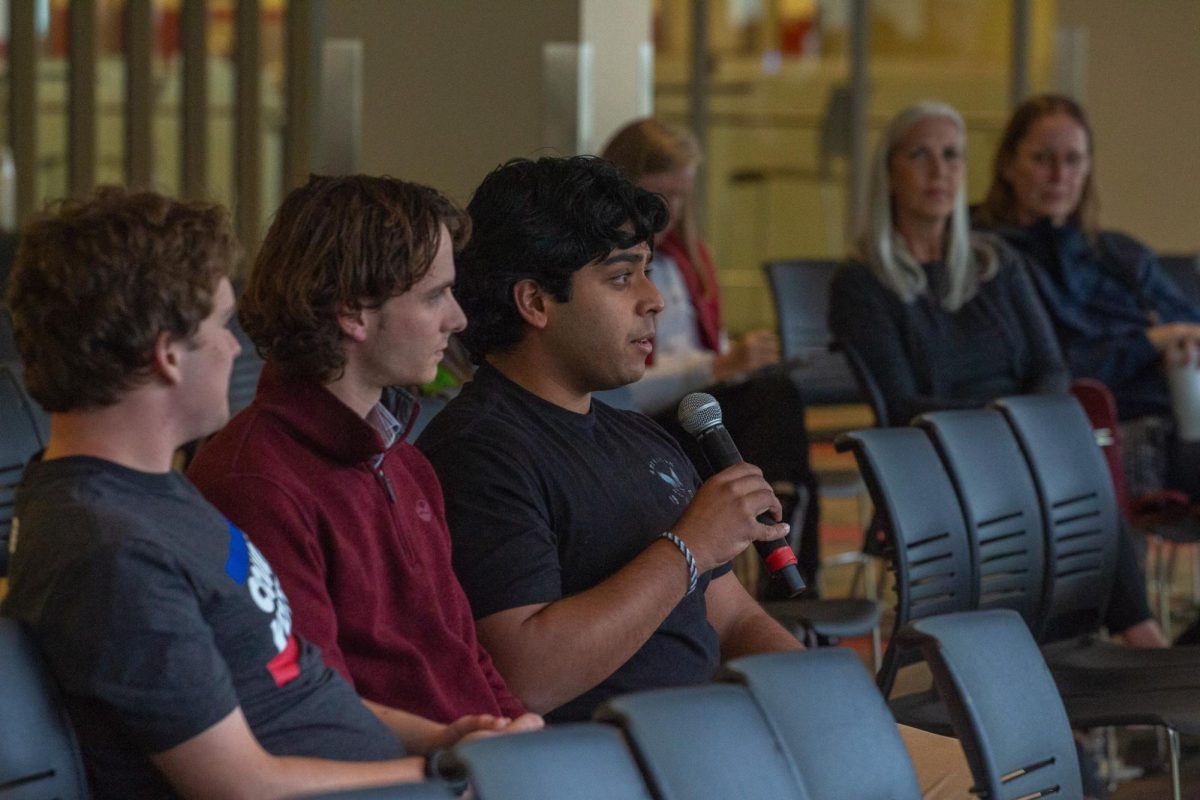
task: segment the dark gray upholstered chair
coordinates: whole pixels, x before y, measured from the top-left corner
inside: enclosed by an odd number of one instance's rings
[[[1026,625],[1016,610],[994,609],[930,617],[911,623],[900,635],[906,646],[918,646],[930,666],[938,692],[948,709],[956,735],[962,743],[975,781],[974,793],[987,800],[1013,800],[1040,797],[1081,798],[1081,776],[1071,728],[1051,675]]]
[[[241,347],[241,351],[235,359],[231,374],[228,394],[230,415],[236,414],[250,404],[255,395],[259,378],[263,367],[263,362],[241,325],[236,313],[230,321],[230,329]],[[242,289],[241,281],[235,283],[235,294],[240,297]]]
[[[912,428],[881,428],[851,432],[837,437],[836,448],[853,452],[887,536],[886,553],[894,568],[896,593],[895,630],[917,618],[975,608],[977,593],[972,576],[972,552],[963,514],[949,477],[930,440],[922,431]],[[903,665],[916,660],[915,655],[895,646],[894,635],[885,653],[877,681],[885,697],[891,693],[897,672]]]
[[[57,691],[32,640],[15,620],[0,617],[0,795],[9,800],[40,800],[53,797],[62,800],[80,800],[89,797],[85,773],[78,745],[66,714],[59,701]]]
[[[597,719],[617,724],[626,734],[656,800],[723,800],[736,797],[740,800],[817,800],[808,796],[796,771],[752,697],[744,687],[728,684],[710,685],[639,692],[610,700],[597,711]]]
[[[1096,638],[1113,580],[1111,562],[1115,559],[1116,537],[1121,535],[1111,478],[1085,412],[1073,397],[1027,396],[998,399],[996,406],[1003,412],[1021,447],[1036,484],[1047,531],[1047,619],[1088,623],[1080,634],[1050,642],[1043,636],[1043,653],[1057,683],[1072,724],[1081,727],[1146,724],[1167,728],[1175,798],[1179,798],[1179,733],[1200,734],[1200,648],[1145,649],[1120,646]]]
[[[21,384],[19,363],[0,363],[0,577],[7,575],[8,547],[11,529],[15,491],[27,462],[37,452],[45,447],[48,434],[48,420],[45,414],[28,395]]]
[[[453,752],[466,768],[479,800],[607,800],[612,797],[627,800],[651,800],[652,796],[625,739],[616,727],[599,723],[577,723],[551,727],[536,732],[487,738],[459,745]]]
[[[912,764],[886,703],[856,655],[848,649],[826,648],[818,650],[763,654],[730,661],[722,672],[724,679],[745,684],[793,762],[810,798],[854,798],[858,800],[916,800],[921,797]],[[853,752],[870,754],[848,766],[844,755]]]
[[[859,402],[864,398],[845,358],[831,348],[832,341],[828,326],[829,287],[832,277],[840,262],[829,260],[787,260],[768,262],[764,266],[775,308],[782,354],[785,360],[795,365],[804,390],[806,405],[840,404]]]
[[[950,475],[965,517],[974,555],[974,579],[978,588],[977,608],[1010,608],[1017,611],[1035,633],[1040,631],[1044,587],[1045,539],[1037,491],[1021,451],[1002,415],[994,410],[945,410],[919,416],[915,424],[927,430]]]

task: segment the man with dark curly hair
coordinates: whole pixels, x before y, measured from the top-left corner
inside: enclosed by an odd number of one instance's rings
[[[371,708],[417,753],[449,746],[483,713],[516,729],[541,725],[513,696],[478,641],[469,605],[452,571],[441,490],[430,465],[403,436],[417,410],[413,397],[397,387],[430,382],[450,338],[466,321],[451,291],[455,275],[454,252],[468,237],[467,217],[434,190],[391,178],[315,176],[286,197],[267,234],[241,304],[241,321],[266,362],[255,400],[199,452],[188,473],[207,498],[244,529],[275,566],[296,612],[297,632],[320,646],[327,662],[349,680]]]
[[[228,274],[238,254],[226,212],[217,206],[172,201],[156,194],[107,189],[88,199],[60,203],[25,227],[8,297],[29,391],[51,414],[48,448],[28,466],[17,495],[12,532],[11,584],[2,612],[26,625],[45,655],[81,743],[93,795],[99,798],[186,796],[198,798],[283,797],[336,787],[421,779],[425,760],[405,757],[403,745],[363,704],[350,686],[322,662],[318,649],[292,633],[292,611],[268,560],[171,466],[180,445],[208,434],[226,422],[228,380],[239,346],[226,326],[235,306]]]
[[[527,706],[554,721],[586,720],[603,700],[628,691],[709,682],[720,661],[743,655],[801,648],[799,642],[761,609],[730,571],[729,562],[752,542],[786,536],[788,525],[759,523],[764,512],[779,520],[780,503],[757,467],[739,463],[703,482],[672,436],[643,414],[611,408],[591,395],[637,381],[645,371],[663,301],[648,273],[653,237],[668,222],[664,200],[632,184],[611,163],[593,157],[510,161],[485,178],[468,206],[474,233],[459,259],[458,293],[469,320],[464,339],[479,367],[473,380],[430,424],[418,441],[444,485],[456,573],[470,598],[480,637],[510,685]],[[957,741],[902,728],[927,796],[963,797],[972,782]]]

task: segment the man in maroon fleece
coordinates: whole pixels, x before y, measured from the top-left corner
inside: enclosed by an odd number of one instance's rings
[[[441,490],[431,466],[403,436],[417,409],[413,397],[393,387],[429,382],[433,377],[451,334],[462,329],[466,320],[453,296],[454,252],[467,241],[468,218],[434,190],[388,178],[315,176],[284,200],[261,248],[239,312],[244,327],[266,362],[255,400],[199,452],[188,473],[204,495],[244,531],[273,564],[295,611],[296,631],[321,647],[327,662],[347,678],[372,710],[416,752],[447,746],[469,727],[464,715],[495,714],[497,728],[525,713],[478,641],[469,604],[453,572]],[[540,726],[540,719],[530,714],[514,727]]]

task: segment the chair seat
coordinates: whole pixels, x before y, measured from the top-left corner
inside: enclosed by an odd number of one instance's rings
[[[1163,726],[1187,735],[1200,735],[1200,691],[1160,690],[1162,691],[1124,692],[1117,696],[1104,696],[1098,695],[1063,697],[1063,702],[1072,726],[1078,728],[1091,728],[1109,726],[1144,725]]]
[[[888,704],[899,724],[946,736],[955,736],[947,708],[942,702],[934,689],[925,690],[889,699]]]
[[[1109,692],[1159,690],[1200,689],[1200,648],[1182,647],[1159,649],[1136,648],[1088,637],[1054,643],[1043,647],[1042,652],[1063,697]]]
[[[837,598],[839,599],[770,601],[762,604],[767,613],[790,630],[800,627],[809,628],[822,637],[842,638],[868,635],[879,623],[882,608],[877,601],[857,598]]]

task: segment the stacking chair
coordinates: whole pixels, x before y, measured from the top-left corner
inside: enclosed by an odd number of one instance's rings
[[[1175,553],[1182,547],[1191,547],[1193,582],[1192,601],[1200,602],[1200,517],[1186,492],[1164,488],[1135,496],[1130,492],[1125,473],[1122,439],[1114,395],[1101,381],[1084,378],[1072,380],[1071,392],[1082,406],[1094,430],[1094,435],[1103,452],[1113,486],[1118,508],[1130,526],[1152,540],[1154,557],[1147,559],[1147,571],[1152,571],[1160,622],[1165,636],[1171,638],[1171,611],[1170,592]]]
[[[230,329],[241,347],[241,351],[235,359],[230,379],[228,396],[230,415],[236,414],[250,404],[255,394],[263,363],[253,343],[245,333],[236,314],[230,321]],[[241,293],[240,280],[234,288],[239,297]]]
[[[735,797],[741,800],[810,800],[795,769],[746,688],[725,683],[702,686],[664,689],[626,695],[606,702],[597,712],[597,719],[618,724],[628,738],[656,800],[722,800]]]
[[[829,648],[804,652],[780,652],[747,657],[728,662],[722,674],[724,679],[745,684],[794,764],[810,798],[855,798],[859,800],[916,800],[920,793],[911,762],[886,703],[856,655],[848,649]],[[869,758],[856,759],[852,765],[846,762],[846,753],[869,753]]]
[[[958,613],[917,620],[899,634],[905,645],[919,647],[931,669],[938,692],[948,708],[956,735],[962,743],[975,783],[972,793],[987,800],[1052,797],[1075,798],[1082,796],[1081,775],[1070,725],[1051,675],[1025,623],[1014,610],[1000,609]]]
[[[784,359],[796,365],[803,384],[806,404],[815,405],[854,403],[862,399],[857,383],[846,361],[841,354],[832,351],[828,322],[829,285],[840,262],[828,260],[787,260],[767,262],[764,267],[775,308],[782,354]]]
[[[1047,529],[1047,618],[1053,621],[1092,622],[1083,634],[1053,642],[1043,641],[1043,652],[1058,685],[1071,722],[1077,727],[1146,724],[1167,728],[1175,798],[1179,798],[1179,733],[1200,734],[1200,651],[1196,648],[1147,649],[1124,647],[1099,641],[1092,634],[1100,624],[1112,584],[1112,559],[1119,530],[1111,480],[1087,418],[1078,403],[1070,397],[1032,396],[1001,399],[997,404],[1012,427],[1036,482]],[[1063,626],[1050,625],[1051,633]]]
[[[1002,415],[994,410],[949,410],[920,415],[915,423],[928,432],[954,484],[966,521],[975,567],[973,576],[978,588],[977,608],[1010,608],[1018,612],[1036,634],[1040,632],[1045,566],[1045,540],[1038,494],[1021,451]]]
[[[619,730],[613,726],[596,723],[578,723],[552,727],[531,733],[493,737],[456,746],[454,754],[465,766],[479,800],[607,800],[612,797],[627,800],[651,800],[651,796],[632,753]]]
[[[48,418],[26,393],[19,378],[20,372],[19,364],[10,363],[0,364],[0,577],[7,575],[8,547],[11,530],[15,491],[28,459],[47,444]]]
[[[1158,260],[1164,271],[1186,299],[1195,304],[1200,304],[1200,253],[1159,255]]]
[[[978,597],[972,577],[972,556],[963,515],[948,475],[926,434],[913,428],[882,428],[851,432],[837,437],[837,449],[853,451],[887,535],[887,552],[895,572],[895,631],[914,619],[974,608]],[[885,697],[890,695],[899,668],[917,659],[896,646],[894,634],[885,652],[877,683]]]
[[[81,754],[69,721],[34,643],[15,620],[0,617],[0,761],[0,794],[7,800],[40,800],[51,797],[67,800],[83,800],[89,796]]]

